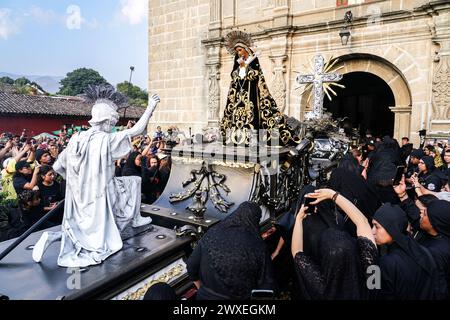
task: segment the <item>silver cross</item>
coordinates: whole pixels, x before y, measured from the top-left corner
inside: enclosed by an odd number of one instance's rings
[[[322,117],[323,113],[323,104],[324,96],[323,83],[332,82],[336,82],[342,79],[343,75],[336,73],[324,73],[324,68],[325,64],[324,57],[320,54],[315,56],[314,70],[314,74],[306,75],[298,75],[296,79],[297,83],[301,84],[310,83],[314,83],[314,93],[313,116],[314,118],[318,118]]]

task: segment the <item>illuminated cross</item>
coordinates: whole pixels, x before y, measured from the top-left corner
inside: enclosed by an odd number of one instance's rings
[[[340,81],[342,79],[342,75],[337,73],[325,73],[324,70],[325,64],[324,57],[320,54],[315,56],[314,67],[314,74],[306,75],[298,75],[296,79],[298,84],[304,84],[309,83],[313,84],[314,95],[313,114],[313,118],[318,118],[322,117],[323,113],[323,104],[324,96],[325,92],[323,86],[324,83],[331,83]]]

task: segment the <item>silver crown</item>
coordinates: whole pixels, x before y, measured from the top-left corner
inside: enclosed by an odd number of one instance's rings
[[[243,46],[246,49],[250,49],[253,45],[253,41],[251,37],[248,33],[238,30],[235,30],[228,33],[225,38],[225,46],[228,52],[233,55],[237,52],[235,52],[235,47],[239,45]]]

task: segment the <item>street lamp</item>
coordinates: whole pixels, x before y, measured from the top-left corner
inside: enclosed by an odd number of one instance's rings
[[[348,41],[351,36],[351,34],[348,28],[350,23],[353,21],[353,15],[351,11],[347,11],[345,14],[344,18],[345,22],[345,26],[340,30],[339,35],[341,39],[341,42],[343,46],[347,45]]]
[[[130,96],[131,88],[131,84],[132,74],[135,68],[134,66],[130,66],[130,77],[128,85],[127,95],[128,99]],[[126,113],[127,109],[130,105],[128,103],[128,106],[124,108],[124,121],[126,117]]]

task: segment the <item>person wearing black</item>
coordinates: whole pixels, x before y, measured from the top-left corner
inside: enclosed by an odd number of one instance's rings
[[[403,163],[403,165],[406,165],[406,161],[407,159],[410,155],[413,149],[413,144],[409,142],[409,138],[407,137],[403,137],[402,140],[402,146],[400,149],[400,157]]]
[[[49,151],[46,149],[37,149],[35,155],[36,161],[41,165],[51,165],[52,163],[52,158]]]
[[[350,200],[366,217],[370,222],[373,215],[381,205],[381,204],[376,194],[369,186],[362,176],[354,171],[352,171],[340,166],[333,171],[327,185],[329,188],[339,192],[346,198]],[[355,225],[345,216],[345,228],[351,235],[355,236],[356,232]]]
[[[447,295],[447,299],[450,298],[448,290],[450,286],[450,202],[442,200],[433,200],[420,208],[420,228],[427,233],[420,240],[420,244],[428,248],[434,258],[441,276],[445,281],[441,287]]]
[[[410,158],[405,175],[407,184],[411,184],[410,178],[412,177],[414,173],[419,173],[419,169],[418,166],[419,162],[425,155],[422,149],[415,149],[410,153]]]
[[[169,156],[165,155],[160,158],[159,172],[160,178],[159,188],[161,193],[163,192],[166,186],[170,176],[171,168],[171,159]]]
[[[144,197],[143,201],[148,204],[152,204],[157,200],[161,193],[160,186],[160,179],[159,166],[158,159],[153,154],[148,157],[144,157],[145,161],[142,161],[143,168],[143,172],[142,191]]]
[[[272,252],[271,258],[274,259],[278,256],[281,250],[285,244],[290,248],[291,246],[292,234],[295,223],[295,217],[297,213],[300,209],[304,201],[306,194],[314,192],[315,188],[311,185],[307,185],[301,189],[297,199],[296,203],[293,203],[289,211],[284,214],[277,222],[276,227],[280,234],[280,238],[277,246],[273,253]],[[329,226],[327,225],[322,227],[325,229]],[[317,233],[313,232],[312,234],[314,235]],[[322,226],[322,223],[319,224]]]
[[[168,284],[163,282],[159,282],[152,285],[146,292],[143,298],[143,300],[159,300],[168,301],[177,300],[177,296],[175,290]]]
[[[393,189],[397,195],[400,201],[399,205],[406,214],[408,221],[412,228],[413,233],[420,231],[420,212],[417,206],[415,205],[414,198],[411,197],[409,193],[406,185],[406,181],[403,176],[399,184],[393,187]]]
[[[376,243],[378,246],[387,245],[387,254],[380,257],[379,263],[381,274],[381,288],[376,296],[380,299],[393,300],[425,300],[442,299],[444,298],[439,287],[442,282],[439,275],[436,264],[430,252],[407,234],[408,221],[405,213],[399,206],[390,204],[385,204],[375,212],[373,223],[373,232]]]
[[[64,195],[62,192],[61,186],[55,179],[56,175],[52,167],[47,165],[43,165],[40,169],[39,173],[40,177],[38,184],[42,204],[44,207],[44,212],[46,213],[55,208],[56,204],[60,201],[64,199]],[[59,224],[61,223],[63,214],[63,208],[59,212],[54,214],[49,220],[53,222]]]
[[[128,157],[125,165],[122,170],[122,176],[137,176],[142,177],[142,166],[141,168],[142,162],[142,156],[140,153],[136,152],[132,152]]]
[[[442,171],[446,173],[446,174],[448,178],[448,173],[450,169],[450,146],[447,146],[442,154],[442,159],[444,164],[442,167]]]
[[[22,234],[29,228],[25,225],[22,220],[22,215],[20,209],[15,206],[6,204],[2,204],[0,207],[0,242],[4,241],[18,237]]]
[[[378,253],[368,220],[355,205],[336,191],[329,189],[320,189],[306,196],[318,199],[310,205],[315,205],[324,200],[332,200],[343,210],[356,226],[358,239],[352,238],[347,232],[334,228],[328,228],[321,235],[319,239],[320,257],[315,258],[305,253],[303,242],[303,222],[308,220],[306,212],[307,207],[303,206],[297,215],[293,234],[291,251],[295,261],[296,269],[304,299],[321,300],[352,300],[367,299],[369,295],[366,284],[369,267],[377,263]],[[316,215],[312,212],[311,216]]]
[[[21,193],[25,190],[31,190],[37,186],[38,179],[39,173],[39,166],[35,167],[34,171],[32,170],[29,162],[24,160],[17,162],[15,167],[16,171],[13,177],[13,186],[18,196]]]
[[[45,214],[43,205],[41,201],[39,191],[37,190],[25,190],[20,194],[18,194],[18,199],[19,207],[22,213],[22,218],[25,225],[29,228],[42,218]],[[42,224],[38,230],[41,230],[55,226],[56,224],[52,222],[47,221]]]
[[[382,203],[390,202],[391,203],[398,203],[398,199],[392,188],[392,180],[395,176],[398,166],[402,164],[399,154],[399,148],[398,143],[389,137],[387,136],[383,138],[383,142],[380,142],[374,155],[370,160],[367,174],[368,176],[368,182],[370,186],[376,193]]]
[[[194,282],[198,289],[197,300],[243,300],[250,299],[252,290],[257,289],[275,290],[275,286],[272,263],[268,249],[261,237],[259,223],[262,215],[260,207],[256,203],[244,202],[231,214],[212,228],[203,236],[187,261],[187,268],[190,279]]]
[[[363,162],[364,161],[367,159],[371,159],[375,153],[376,149],[374,140],[371,137],[370,140],[369,138],[363,146],[362,149]]]
[[[436,170],[434,166],[434,159],[429,156],[424,156],[419,162],[418,169],[419,167],[419,176],[418,174],[419,181],[426,189],[437,192],[441,191],[442,185],[441,178],[436,174]]]

